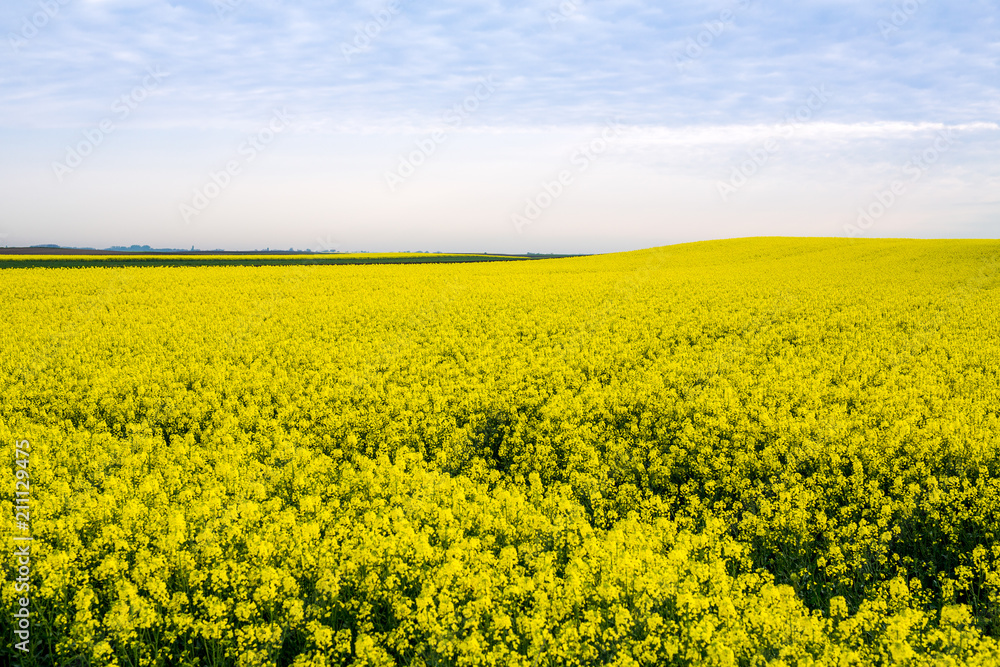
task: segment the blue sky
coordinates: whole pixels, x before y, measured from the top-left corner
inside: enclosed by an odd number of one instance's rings
[[[51,244],[101,246],[136,243],[170,247],[533,252],[603,252],[701,239],[759,235],[996,237],[1000,219],[1000,28],[996,1],[816,2],[673,2],[571,0],[531,2],[314,2],[306,0],[9,0],[0,7],[0,234],[5,245]]]

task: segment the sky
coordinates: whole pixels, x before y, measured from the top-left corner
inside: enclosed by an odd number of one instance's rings
[[[753,236],[996,238],[1000,227],[1000,0],[646,2],[642,0],[451,1],[377,0],[5,0],[0,11],[0,238],[3,245],[125,246],[214,249],[592,253],[622,251],[699,240]]]

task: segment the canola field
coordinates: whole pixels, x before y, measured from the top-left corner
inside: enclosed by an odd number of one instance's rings
[[[0,477],[0,495],[12,519],[0,527],[6,550],[0,602],[3,664],[84,666],[374,665],[995,665],[1000,655],[1000,241],[768,239],[694,243],[623,254],[526,262],[447,265],[20,269],[1,271],[0,435],[6,454]],[[22,598],[30,602],[29,645],[18,648]],[[30,564],[21,571],[15,551],[30,543]]]

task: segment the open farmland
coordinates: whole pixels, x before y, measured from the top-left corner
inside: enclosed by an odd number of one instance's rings
[[[0,334],[0,435],[8,451],[0,496],[13,509],[16,470],[30,471],[32,665],[405,665],[932,664],[997,664],[1000,649],[1000,241],[770,239],[694,243],[623,254],[523,262],[357,266],[27,268],[0,271],[4,324]],[[18,609],[15,560],[10,557],[1,599],[4,626]],[[17,468],[15,442],[30,441],[27,467]],[[5,545],[23,533],[8,520],[2,526]],[[20,656],[7,641],[0,660]]]
[[[20,248],[15,251],[0,248],[0,269],[23,268],[144,267],[249,266],[295,266],[412,264],[511,261],[548,258],[540,255],[455,254],[440,253],[301,253],[292,255],[232,252],[219,254],[197,251],[175,254],[90,251],[77,254],[70,249],[60,249],[43,254],[32,254],[32,248]]]

